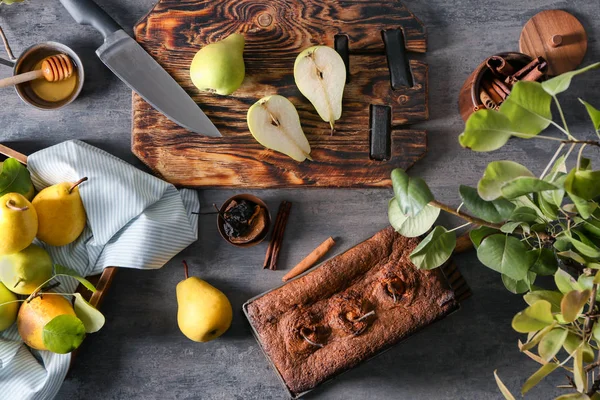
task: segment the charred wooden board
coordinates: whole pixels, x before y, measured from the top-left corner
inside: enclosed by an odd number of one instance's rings
[[[182,86],[194,99],[222,133],[223,138],[209,138],[184,130],[155,110],[137,95],[133,95],[133,152],[159,176],[179,186],[267,188],[306,185],[325,187],[369,187],[390,185],[389,172],[396,167],[409,168],[426,153],[426,135],[424,131],[402,129],[406,125],[428,119],[427,84],[429,67],[421,61],[408,60],[412,85],[392,89],[386,52],[426,52],[426,34],[421,22],[400,3],[395,1],[275,0],[266,2],[259,0],[162,0],[135,26],[135,38]],[[334,47],[346,42],[339,37],[347,36],[350,77],[345,88],[342,118],[336,122],[336,133],[330,137],[329,124],[321,120],[309,101],[301,95],[294,82],[293,67],[296,56],[307,47],[318,44]],[[269,94],[279,94],[289,98],[298,110],[303,128],[311,144],[313,161],[298,163],[286,156],[264,148],[253,139],[246,124],[246,111],[258,99]],[[200,92],[191,84],[189,66],[194,55],[204,45],[220,40],[235,32],[243,33],[246,38],[245,52],[246,78],[242,86],[230,97]],[[370,105],[391,106],[391,158],[384,160],[372,159],[370,152]],[[401,28],[405,49],[385,49],[382,31]]]

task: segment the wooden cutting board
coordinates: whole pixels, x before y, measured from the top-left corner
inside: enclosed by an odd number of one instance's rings
[[[163,116],[137,95],[133,95],[132,152],[158,175],[179,186],[265,188],[305,186],[328,187],[373,187],[390,185],[389,172],[396,167],[409,168],[426,153],[426,132],[421,130],[406,129],[406,125],[428,119],[428,66],[421,61],[409,60],[414,85],[392,89],[382,31],[401,28],[407,52],[426,52],[426,34],[422,23],[400,2],[381,0],[161,0],[134,28],[136,40],[157,60],[194,99],[222,133],[223,138],[209,138],[185,130]],[[336,38],[349,40],[349,79],[345,89],[342,118],[336,122],[336,133],[330,137],[329,124],[321,120],[309,101],[301,95],[294,82],[293,67],[296,56],[305,48],[319,44],[335,47]],[[276,93],[289,98],[298,110],[303,128],[311,144],[313,161],[298,163],[284,155],[264,148],[251,136],[246,123],[246,112],[260,97]],[[205,45],[222,39],[235,32],[244,33],[246,40],[245,52],[246,77],[242,86],[231,96],[201,93],[193,85],[189,76],[189,66],[196,52]],[[370,159],[370,121],[371,105],[391,106],[391,158],[385,162]]]

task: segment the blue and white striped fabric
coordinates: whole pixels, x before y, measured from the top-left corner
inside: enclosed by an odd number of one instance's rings
[[[191,190],[178,190],[172,185],[139,170],[112,155],[80,141],[68,141],[33,154],[28,159],[28,165],[34,184],[38,190],[57,183],[76,180],[86,176],[90,179],[79,187],[87,215],[87,227],[77,241],[70,245],[58,248],[43,245],[50,253],[55,263],[70,267],[83,276],[99,274],[106,267],[113,266],[146,269],[160,268],[170,259],[197,239],[198,215],[192,213],[199,211],[199,200],[196,192]],[[67,374],[71,356],[31,350],[23,344],[15,325],[9,329],[0,333],[0,398],[15,400],[45,400],[54,398]],[[61,279],[61,290],[73,291],[78,283],[72,278]]]

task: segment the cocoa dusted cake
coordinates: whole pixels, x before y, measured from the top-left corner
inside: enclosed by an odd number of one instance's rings
[[[390,227],[381,231],[371,238],[342,254],[330,260],[311,272],[248,303],[246,311],[264,350],[279,372],[290,391],[297,395],[375,355],[456,309],[458,302],[440,270],[417,270],[408,257],[420,239],[402,237]]]

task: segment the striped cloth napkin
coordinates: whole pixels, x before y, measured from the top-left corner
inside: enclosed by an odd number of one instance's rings
[[[36,190],[65,181],[76,181],[85,175],[90,179],[80,186],[80,192],[87,214],[87,227],[75,243],[59,248],[46,246],[42,243],[35,242],[48,250],[54,262],[75,270],[82,276],[98,275],[106,267],[113,266],[143,269],[156,269],[161,267],[179,252],[197,240],[198,216],[199,204],[197,193],[191,190],[178,190],[172,185],[137,169],[110,154],[80,141],[68,141],[35,153],[28,157],[28,167]],[[31,350],[22,343],[15,325],[9,329],[0,333],[0,398],[15,400],[45,400],[54,398],[59,390],[68,370],[71,358],[70,354],[60,355],[44,351]],[[68,277],[60,280],[62,290],[74,291],[78,282]]]

